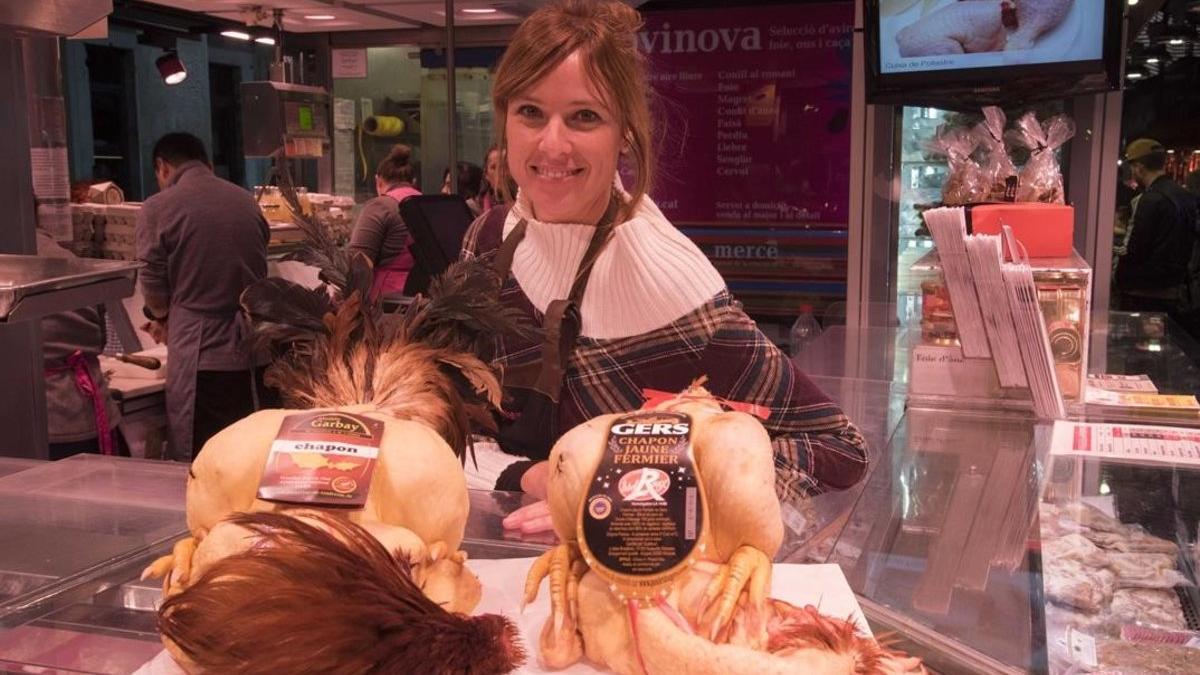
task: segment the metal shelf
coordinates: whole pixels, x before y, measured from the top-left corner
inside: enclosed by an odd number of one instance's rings
[[[34,319],[53,313],[99,304],[132,295],[136,273],[142,264],[134,262],[87,259],[52,258],[22,255],[0,255],[0,323],[12,323]]]

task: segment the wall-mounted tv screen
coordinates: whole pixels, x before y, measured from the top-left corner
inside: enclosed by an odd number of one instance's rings
[[[872,102],[945,104],[968,106],[995,103],[1009,103],[1113,89],[1119,87],[1125,3],[1101,0],[865,0],[864,24],[868,61],[868,100]]]

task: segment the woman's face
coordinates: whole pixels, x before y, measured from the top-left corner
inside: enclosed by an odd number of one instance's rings
[[[486,179],[493,189],[499,188],[499,169],[500,153],[499,149],[493,149],[487,154],[485,171]]]
[[[603,214],[610,200],[621,144],[620,123],[589,82],[580,54],[576,52],[567,58],[544,78],[514,98],[508,106],[506,125],[508,170],[533,207],[533,216],[545,222],[596,223]]]

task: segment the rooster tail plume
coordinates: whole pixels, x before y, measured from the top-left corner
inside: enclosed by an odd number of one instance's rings
[[[520,311],[496,301],[500,291],[502,280],[489,265],[477,259],[454,262],[440,275],[431,281],[428,299],[419,298],[406,312],[399,328],[411,340],[468,353],[479,353],[482,343],[497,334],[527,336],[531,331],[521,323]]]
[[[254,532],[261,544],[216,562],[194,585],[165,601],[158,613],[159,631],[202,671],[259,674],[312,672],[333,673],[377,673],[406,672],[418,663],[448,673],[507,673],[520,666],[526,659],[511,621],[496,615],[468,617],[449,613],[426,597],[412,580],[407,563],[392,557],[376,539],[359,526],[329,514],[310,512],[319,526],[283,513],[238,513],[229,521]]]
[[[298,345],[304,345],[309,352],[317,338],[327,332],[323,317],[335,309],[324,285],[311,289],[281,278],[266,278],[248,287],[240,296],[240,304],[255,328],[253,339],[255,348],[270,346],[287,350]]]
[[[272,169],[272,175],[276,180],[280,195],[290,213],[293,222],[305,235],[298,249],[285,255],[282,260],[300,262],[318,268],[320,280],[332,287],[337,297],[346,299],[357,289],[363,298],[367,298],[373,277],[371,260],[360,251],[351,252],[338,244],[329,231],[304,210],[291,176],[287,158],[278,156]]]
[[[494,273],[480,261],[456,263],[445,277],[433,284],[429,298],[418,297],[403,314],[383,314],[376,303],[366,302],[370,266],[356,268],[361,280],[349,282],[357,287],[335,304],[324,286],[312,290],[278,278],[259,281],[244,292],[241,303],[255,326],[256,343],[270,345],[276,357],[267,373],[267,383],[280,390],[288,407],[307,408],[370,404],[397,418],[419,420],[437,431],[464,462],[473,430],[494,431],[493,409],[501,407],[501,387],[493,371],[473,353],[496,331],[522,332],[513,313],[495,302],[497,288]]]

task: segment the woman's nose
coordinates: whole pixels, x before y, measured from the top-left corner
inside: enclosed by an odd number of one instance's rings
[[[552,117],[543,128],[539,140],[539,150],[543,155],[552,156],[566,154],[570,148],[570,143],[567,129],[561,118]]]

